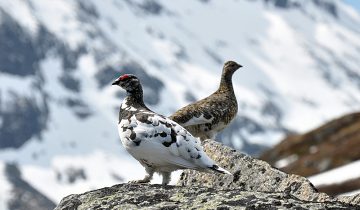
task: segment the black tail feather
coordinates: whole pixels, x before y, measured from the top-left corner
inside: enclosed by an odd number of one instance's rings
[[[229,174],[232,175],[230,172],[222,168],[217,165],[213,164],[215,165],[210,166],[212,167],[207,167],[210,169],[219,173],[225,174]]]

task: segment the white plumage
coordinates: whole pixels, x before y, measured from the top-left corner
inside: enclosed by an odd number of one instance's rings
[[[203,150],[199,139],[195,138],[185,129],[175,122],[161,115],[154,113],[143,104],[142,97],[142,89],[139,81],[134,75],[124,75],[112,83],[122,87],[127,90],[128,94],[120,108],[118,129],[121,141],[126,150],[145,167],[147,174],[145,178],[136,182],[141,183],[150,181],[154,172],[157,172],[163,175],[163,184],[167,184],[170,180],[170,173],[175,170],[180,169],[192,169],[210,172],[211,170],[223,173],[232,174],[220,167],[211,159],[207,155]]]

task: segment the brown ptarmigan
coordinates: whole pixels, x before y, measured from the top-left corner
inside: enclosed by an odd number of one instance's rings
[[[171,116],[168,118],[178,123],[190,132],[193,136],[200,137],[201,140],[206,139],[214,139],[218,133],[224,129],[234,118],[236,115],[238,110],[236,97],[233,90],[232,79],[233,73],[242,66],[233,61],[229,61],[224,64],[219,88],[211,95],[201,100],[186,106],[178,110]]]
[[[120,108],[119,117],[118,129],[122,144],[128,152],[144,166],[147,174],[144,179],[135,181],[135,183],[146,183],[150,181],[155,171],[159,173],[163,176],[162,184],[169,184],[171,172],[180,169],[192,169],[207,172],[213,171],[230,174],[232,174],[219,166],[211,159],[207,155],[203,150],[199,139],[195,138],[185,129],[175,122],[159,114],[154,113],[144,104],[142,87],[139,80],[136,76],[129,74],[124,74],[114,81],[111,85],[117,85],[126,90],[127,94]]]

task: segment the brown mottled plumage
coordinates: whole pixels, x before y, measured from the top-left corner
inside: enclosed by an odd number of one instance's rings
[[[238,110],[237,103],[232,84],[232,76],[234,72],[242,66],[233,61],[229,61],[224,64],[220,85],[217,91],[205,98],[201,100],[186,106],[177,111],[171,116],[169,118],[178,123],[189,131],[193,135],[202,139],[213,139],[216,137],[217,133],[224,129],[234,118]]]

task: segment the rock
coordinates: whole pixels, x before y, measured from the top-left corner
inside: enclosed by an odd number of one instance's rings
[[[352,205],[339,202],[314,202],[301,200],[285,192],[261,192],[245,191],[241,189],[218,189],[202,187],[189,187],[173,186],[126,184],[120,184],[114,186],[84,193],[85,194],[71,195],[62,200],[55,210],[71,210],[75,209],[79,210],[106,209],[161,209],[165,210],[176,209],[238,209],[241,207],[246,207],[246,209],[329,209],[356,209],[357,207]]]
[[[144,185],[132,184],[121,184],[88,192],[82,194],[66,196],[54,210],[111,209],[198,209],[202,208],[207,209],[238,209],[242,206],[251,209],[360,209],[360,196],[333,198],[323,193],[318,193],[311,183],[305,178],[300,176],[287,174],[272,167],[265,162],[240,153],[230,148],[211,140],[203,141],[206,152],[222,166],[234,173],[234,176],[202,173],[189,170],[184,171],[179,182],[179,186]]]
[[[187,187],[194,186],[200,186],[218,189],[234,189],[247,191],[264,192],[272,192],[285,193],[301,200],[313,202],[335,202],[339,201],[338,199],[331,197],[324,193],[318,193],[317,190],[306,178],[296,175],[287,174],[271,166],[266,162],[256,159],[232,149],[212,140],[203,141],[204,149],[208,155],[223,167],[233,173],[233,176],[208,173],[203,173],[192,170],[185,170],[178,183],[181,186]],[[350,197],[340,199],[341,201],[350,202],[353,204],[359,204],[359,198]]]
[[[359,205],[360,203],[360,194],[356,194],[358,195],[350,196],[339,196],[337,197],[339,201],[355,205]]]

